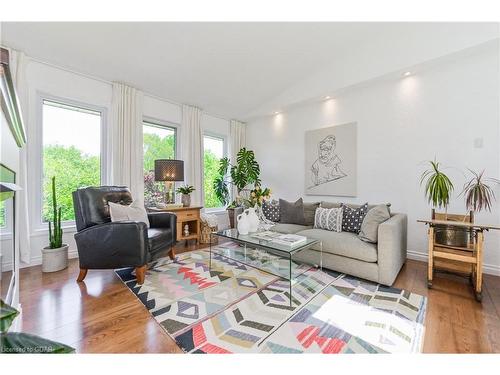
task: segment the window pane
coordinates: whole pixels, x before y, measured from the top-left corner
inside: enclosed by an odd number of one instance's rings
[[[154,181],[154,160],[159,159],[175,159],[176,132],[174,128],[152,124],[144,121],[143,132],[144,169],[144,181],[145,203],[146,207],[151,207],[155,206],[159,203],[164,201],[165,194],[164,189],[164,183]]]
[[[51,177],[56,176],[57,205],[61,207],[63,221],[74,220],[74,213],[72,199],[72,191],[85,186],[100,186],[101,113],[44,100],[43,105],[43,188],[42,221],[45,222],[53,219],[52,202]]]
[[[6,212],[5,201],[1,201],[0,204],[0,229],[2,229],[6,227]]]
[[[224,139],[210,136],[204,136],[204,183],[205,207],[210,208],[223,207],[222,203],[217,198],[213,186],[213,182],[218,174],[219,160],[224,157]]]

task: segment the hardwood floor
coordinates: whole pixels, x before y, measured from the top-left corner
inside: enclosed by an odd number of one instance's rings
[[[40,265],[21,270],[20,294],[23,313],[23,330],[71,345],[81,353],[182,353],[173,340],[164,332],[139,301],[122,283],[112,270],[99,271],[90,269],[84,283],[75,282],[79,272],[78,261],[74,258],[66,270],[50,274],[42,274]],[[424,353],[463,353],[500,352],[500,277],[485,275],[482,305],[474,300],[472,291],[466,280],[455,276],[438,274],[431,290],[426,288],[426,263],[408,260],[398,277],[394,286],[427,296],[428,300]],[[183,244],[176,247],[176,253],[193,250],[199,247],[193,244],[185,248]]]

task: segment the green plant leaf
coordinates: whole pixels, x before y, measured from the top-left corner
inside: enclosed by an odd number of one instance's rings
[[[0,300],[0,332],[2,333],[7,331],[11,325],[13,321],[19,313],[16,309],[11,306],[7,304],[2,300]]]
[[[75,349],[67,345],[40,337],[38,336],[25,333],[2,333],[0,336],[0,353],[10,353],[14,354],[19,353],[31,354],[70,353],[75,352]]]

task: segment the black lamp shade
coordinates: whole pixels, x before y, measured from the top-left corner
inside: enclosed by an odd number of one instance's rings
[[[166,159],[159,159],[154,161],[155,169],[155,181],[184,181],[184,163],[182,160]]]

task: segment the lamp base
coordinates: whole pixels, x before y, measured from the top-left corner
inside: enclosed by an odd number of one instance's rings
[[[165,198],[165,204],[171,204],[175,203],[175,193],[173,189],[173,182],[167,182],[166,180],[165,185],[166,189]]]

